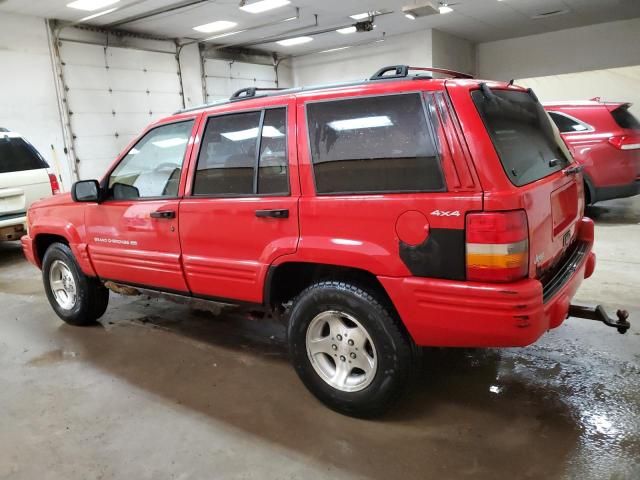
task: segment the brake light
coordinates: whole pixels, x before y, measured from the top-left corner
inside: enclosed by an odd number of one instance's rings
[[[52,192],[53,196],[60,193],[60,189],[58,180],[55,174],[49,174],[49,178]]]
[[[528,227],[526,213],[522,209],[513,211],[473,213],[466,216],[466,256],[467,280],[473,281],[496,282],[508,282],[524,278],[528,275]]]
[[[623,150],[631,150],[640,149],[640,135],[620,135],[608,138],[609,143],[618,149]]]

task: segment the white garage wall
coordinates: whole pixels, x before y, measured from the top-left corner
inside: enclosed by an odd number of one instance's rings
[[[476,51],[475,44],[469,41],[441,31],[434,29],[432,31],[432,66],[454,70],[465,73],[474,74],[476,65]]]
[[[634,105],[629,109],[640,119],[640,65],[634,66],[557,75],[522,79],[516,80],[517,84],[532,88],[541,101],[570,100],[583,100],[598,97],[604,100],[632,102]]]
[[[268,88],[274,88],[278,86],[276,71],[273,65],[267,65],[214,58],[205,58],[204,65],[206,100],[207,103],[223,100],[227,100],[231,95],[240,89],[249,87]]]
[[[605,23],[536,35],[479,44],[477,48],[477,70],[479,78],[498,79],[527,78],[636,65],[640,65],[640,17],[636,19]]]
[[[68,189],[71,182],[69,168],[64,151],[64,145],[56,93],[45,20],[41,18],[10,14],[3,12],[0,17],[0,125],[22,133],[43,155],[53,169],[58,163],[64,189]]]
[[[311,54],[293,58],[292,63],[294,85],[298,86],[313,85],[336,82],[361,80],[370,77],[381,67],[390,65],[403,64],[432,67],[432,41],[431,30],[423,31],[389,37],[383,42],[369,44],[332,52]]]

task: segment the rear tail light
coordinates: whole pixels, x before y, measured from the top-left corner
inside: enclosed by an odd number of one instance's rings
[[[49,178],[52,192],[53,196],[60,193],[60,189],[58,180],[55,174],[49,174]]]
[[[484,212],[468,214],[466,218],[466,256],[467,280],[487,282],[509,282],[527,277],[528,271],[528,227],[526,213],[522,210],[500,212]]]
[[[618,149],[623,150],[631,150],[640,149],[640,135],[620,135],[608,138],[609,143]]]

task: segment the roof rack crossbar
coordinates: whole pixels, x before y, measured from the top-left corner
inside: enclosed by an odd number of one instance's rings
[[[473,78],[473,76],[468,74],[452,70],[433,67],[414,67],[406,65],[393,65],[391,66],[383,67],[374,74],[369,80],[375,80],[395,78],[403,78],[408,77],[410,70],[419,71],[425,71],[447,75],[456,78]],[[394,71],[393,75],[388,73]]]
[[[230,100],[236,100],[255,97],[258,91],[276,91],[283,90],[286,88],[272,87],[247,87],[238,90],[231,95]]]

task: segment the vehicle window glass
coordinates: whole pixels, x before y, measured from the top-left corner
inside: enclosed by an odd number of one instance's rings
[[[628,106],[622,106],[610,112],[611,114],[618,125],[622,128],[629,129],[640,130],[640,121],[628,110]]]
[[[263,194],[274,194],[281,193],[285,194],[289,192],[288,183],[286,147],[286,109],[280,108],[266,110],[262,129],[262,133],[258,177],[258,193]]]
[[[546,114],[541,104],[526,92],[516,91],[492,90],[486,96],[480,89],[472,92],[472,98],[482,118],[506,173],[514,185],[521,186],[543,178],[567,166],[570,162],[570,156],[555,127]]]
[[[48,168],[48,165],[35,149],[35,148],[22,138],[0,133],[0,173],[4,173]]]
[[[550,116],[558,128],[561,133],[579,132],[588,130],[588,127],[584,124],[580,122],[568,117],[565,115],[554,112],[548,112]]]
[[[194,121],[187,121],[163,126],[155,128],[142,137],[120,162],[110,176],[108,185],[111,193],[111,197],[115,199],[130,199],[150,197],[176,197],[185,153]]]
[[[194,194],[222,194],[233,195],[254,194],[253,182],[256,159],[257,142],[261,112],[250,112],[213,117],[208,120],[205,129],[199,154],[194,186]]]
[[[312,103],[307,104],[308,124],[311,150],[317,193],[388,192],[419,191],[442,191],[445,186],[436,146],[428,124],[421,98],[418,94],[402,94]]]

